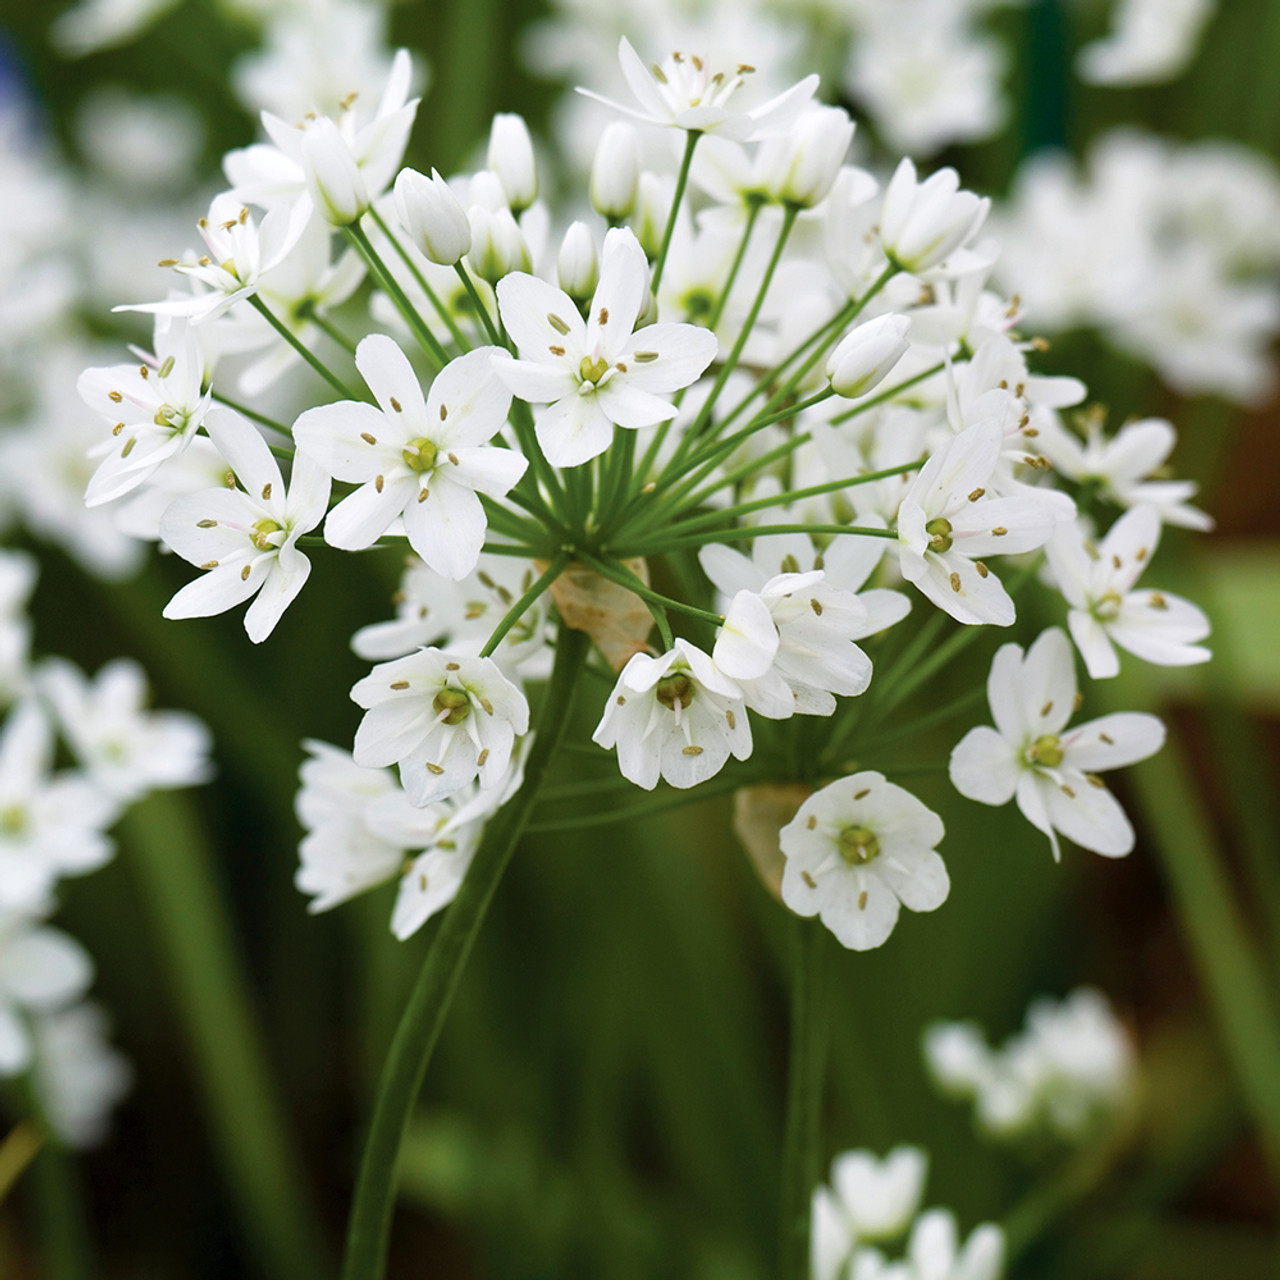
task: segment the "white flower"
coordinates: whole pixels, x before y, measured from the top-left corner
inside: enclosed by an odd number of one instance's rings
[[[932,1209],[921,1215],[914,1225],[908,1245],[909,1280],[1000,1280],[1004,1273],[1005,1253],[1005,1233],[998,1225],[987,1223],[976,1227],[961,1247],[954,1215],[946,1209]]]
[[[1008,626],[1016,619],[1013,603],[1000,582],[979,557],[1028,551],[1043,545],[1052,533],[1056,521],[1052,505],[1036,495],[995,498],[986,495],[1003,448],[1003,431],[999,420],[989,419],[964,429],[932,456],[907,490],[897,513],[901,573],[938,606],[962,623]]]
[[[468,217],[460,202],[433,167],[430,178],[406,166],[395,180],[395,205],[399,218],[411,241],[430,261],[442,265],[453,265],[471,250],[471,232]]]
[[[922,183],[918,182],[915,167],[910,159],[904,157],[885,191],[880,217],[880,239],[889,260],[906,271],[919,274],[944,265],[954,268],[959,262],[949,260],[974,239],[990,208],[990,200],[959,189],[959,177],[953,168],[938,170]]]
[[[1176,78],[1184,72],[1195,54],[1203,31],[1216,9],[1216,0],[1121,0],[1114,6],[1113,29],[1108,35],[1085,46],[1078,54],[1076,65],[1080,77],[1089,83],[1121,87],[1168,81]]]
[[[206,429],[241,484],[243,489],[210,489],[177,499],[166,511],[161,522],[161,538],[177,554],[206,571],[204,576],[181,589],[163,610],[166,618],[202,617],[221,613],[255,596],[245,615],[246,632],[255,644],[265,640],[309,577],[310,561],[297,549],[297,538],[319,525],[328,504],[330,480],[317,464],[300,452],[295,458],[288,490],[265,442],[250,422],[231,410],[215,406],[206,417]]]
[[[581,87],[577,90],[646,123],[709,134],[744,142],[762,138],[786,128],[805,107],[818,87],[819,77],[813,74],[756,108],[747,111],[729,104],[754,68],[741,63],[731,69],[714,69],[702,56],[673,53],[663,63],[647,68],[625,36],[620,39],[618,55],[623,75],[639,105],[638,111]]]
[[[557,280],[560,288],[572,298],[584,301],[590,298],[599,282],[599,263],[594,241],[590,229],[582,221],[574,221],[566,231],[557,260]]]
[[[1078,483],[1096,485],[1104,499],[1126,508],[1145,504],[1156,509],[1164,523],[1200,530],[1212,529],[1213,519],[1189,503],[1198,488],[1194,481],[1151,479],[1164,466],[1178,439],[1173,425],[1162,419],[1144,419],[1127,423],[1112,437],[1106,437],[1098,417],[1086,418],[1084,442],[1051,419],[1043,431],[1040,446],[1057,471]]]
[[[29,666],[32,627],[27,611],[27,605],[36,580],[38,563],[30,556],[20,551],[0,550],[0,705],[9,702],[26,684]]]
[[[623,121],[612,121],[605,128],[598,143],[591,169],[590,196],[593,208],[603,217],[617,221],[627,218],[635,208],[640,171],[639,140],[635,127]]]
[[[838,779],[809,797],[779,835],[786,862],[781,889],[783,902],[800,916],[819,916],[845,947],[862,951],[883,945],[894,928],[901,904],[914,911],[932,911],[944,902],[950,889],[946,867],[934,848],[945,835],[941,819],[913,796],[876,772],[864,771]]]
[[[1160,749],[1166,733],[1160,719],[1144,713],[1114,713],[1067,730],[1066,726],[1077,704],[1077,687],[1070,643],[1059,628],[1044,631],[1025,655],[1016,643],[998,649],[988,677],[988,696],[996,728],[982,726],[972,729],[953,750],[950,762],[951,781],[962,795],[988,805],[1003,805],[1015,797],[1025,818],[1049,837],[1055,859],[1060,858],[1058,831],[1080,846],[1110,857],[1127,855],[1134,845],[1134,832],[1124,812],[1097,774],[1145,759]]]
[[[33,1022],[36,1081],[44,1111],[52,1127],[62,1141],[77,1149],[94,1146],[106,1136],[110,1111],[127,1094],[134,1077],[128,1061],[109,1044],[109,1020],[99,1005],[85,1001],[69,1008],[39,1015]]]
[[[165,461],[185,449],[197,433],[212,401],[212,392],[205,384],[209,367],[195,332],[183,319],[158,316],[155,327],[155,362],[87,369],[77,381],[77,390],[88,405],[112,424],[111,438],[92,452],[103,457],[86,490],[85,505],[92,507],[116,499],[148,480]]]
[[[299,847],[300,864],[293,880],[299,891],[313,896],[307,907],[310,913],[325,912],[393,876],[402,866],[404,845],[383,838],[367,820],[371,804],[385,796],[400,793],[394,778],[385,768],[365,768],[355,763],[350,753],[315,739],[303,743],[310,756],[298,769],[301,785],[295,799],[295,812],[305,833]]]
[[[211,736],[205,725],[192,714],[178,711],[145,711],[149,691],[144,671],[131,659],[116,659],[102,668],[92,683],[72,662],[55,658],[44,661],[37,674],[38,686],[54,707],[62,733],[79,763],[96,785],[124,803],[138,798],[153,788],[180,788],[195,785],[209,779]]]
[[[718,668],[741,686],[748,708],[772,719],[789,718],[793,713],[831,715],[837,707],[833,694],[856,696],[865,691],[871,679],[871,661],[852,639],[863,632],[868,620],[867,609],[854,594],[831,587],[822,569],[804,573],[784,573],[767,580],[758,591],[743,589],[735,594],[715,643],[713,658]]]
[[[517,216],[535,202],[538,192],[538,181],[532,141],[525,120],[516,113],[496,113],[492,121],[485,167],[498,175],[513,212]]]
[[[292,428],[301,457],[311,457],[334,476],[361,486],[332,509],[325,523],[326,542],[349,551],[370,546],[402,515],[410,545],[430,567],[457,580],[474,570],[488,524],[478,493],[500,499],[522,477],[528,462],[517,450],[485,447],[504,423],[511,395],[493,373],[500,349],[483,347],[453,360],[434,378],[426,399],[409,360],[390,337],[374,333],[359,343],[356,364],[379,404],[345,401],[310,409],[302,414]]]
[[[858,398],[873,390],[897,364],[911,347],[906,335],[911,327],[910,317],[890,313],[859,325],[849,332],[835,348],[827,360],[825,372],[836,394],[847,399]]]
[[[529,707],[524,696],[491,659],[454,656],[432,647],[378,666],[352,688],[351,698],[366,711],[355,737],[354,760],[365,767],[398,765],[402,782],[413,804],[422,806],[456,793],[478,776],[482,788],[491,788],[503,782],[516,738],[529,730]]]
[[[770,138],[762,144],[757,160],[757,167],[763,178],[763,189],[775,200],[807,208],[817,205],[829,194],[848,152],[854,133],[854,123],[843,109],[829,106],[811,106],[801,114],[785,134]]]
[[[330,117],[309,115],[297,127],[264,110],[260,119],[273,145],[258,144],[227,154],[223,163],[235,200],[271,207],[282,201],[293,202],[309,187],[326,217],[335,222],[354,220],[355,210],[377,199],[389,186],[402,159],[419,101],[408,97],[413,67],[408,52],[401,48],[394,57],[387,82],[373,118],[359,125],[357,107],[348,100],[335,123]]]
[[[643,249],[629,229],[613,229],[605,237],[599,279],[585,323],[568,294],[533,276],[517,272],[502,279],[496,287],[502,319],[522,358],[496,366],[499,375],[518,398],[549,406],[537,413],[537,438],[549,462],[558,466],[575,466],[602,453],[612,440],[613,424],[630,429],[652,426],[674,417],[677,411],[666,397],[696,381],[718,350],[714,334],[692,325],[659,323],[632,333],[648,301],[648,272]]]
[[[65,1006],[82,996],[91,982],[93,967],[89,956],[75,939],[58,929],[42,925],[25,915],[6,910],[0,912],[0,1076],[7,1078],[23,1072],[32,1062],[33,1045],[24,1014],[52,1011]]]
[[[208,251],[202,256],[168,264],[204,287],[205,291],[160,302],[115,306],[114,311],[137,311],[186,318],[193,324],[203,323],[226,313],[233,305],[257,293],[262,277],[285,260],[304,232],[311,215],[310,197],[270,209],[259,226],[240,201],[226,192],[214,198],[207,216],[199,220],[197,225]]]
[[[831,1193],[854,1241],[863,1242],[890,1239],[903,1233],[919,1211],[928,1170],[928,1156],[921,1148],[899,1145],[880,1160],[867,1150],[848,1151],[836,1157],[831,1166]]]
[[[1069,605],[1068,627],[1093,680],[1118,675],[1120,666],[1114,645],[1157,665],[1187,665],[1207,661],[1212,653],[1197,642],[1208,636],[1211,625],[1202,611],[1189,601],[1159,590],[1135,590],[1135,583],[1157,548],[1161,530],[1159,515],[1152,507],[1135,507],[1119,519],[1095,549],[1075,522],[1060,523],[1045,550],[1055,582]]]
[[[592,739],[606,749],[616,747],[621,774],[645,789],[653,790],[660,777],[674,787],[685,789],[695,786],[717,774],[731,754],[740,761],[748,758],[752,749],[751,733],[740,687],[720,671],[710,657],[680,637],[671,651],[657,658],[639,652],[633,655],[621,672]]]
[[[0,732],[0,910],[38,911],[47,908],[49,894],[60,876],[80,875],[98,868],[111,858],[114,848],[103,832],[116,818],[119,805],[99,789],[74,773],[49,774],[54,752],[52,735],[44,714],[29,699],[14,707]]]

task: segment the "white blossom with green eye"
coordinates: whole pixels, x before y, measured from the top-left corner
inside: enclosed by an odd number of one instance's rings
[[[602,453],[612,441],[614,425],[632,429],[653,426],[674,417],[677,411],[668,397],[697,380],[715,356],[718,342],[708,330],[687,324],[656,323],[635,331],[649,298],[646,257],[632,231],[616,228],[606,235],[597,285],[585,322],[571,298],[563,291],[531,275],[518,272],[505,276],[496,287],[502,320],[519,350],[520,359],[495,365],[497,374],[518,398],[547,406],[536,414],[537,438],[549,462],[557,466],[576,466]]]
[[[988,805],[1001,806],[1015,798],[1023,815],[1049,838],[1055,860],[1060,859],[1059,831],[1081,847],[1113,858],[1131,852],[1135,838],[1131,823],[1098,774],[1148,758],[1162,747],[1166,732],[1159,718],[1145,713],[1114,713],[1067,730],[1068,723],[1077,707],[1077,688],[1071,645],[1059,627],[1043,632],[1026,653],[1016,644],[1003,645],[996,653],[988,676],[988,699],[997,727],[980,726],[970,730],[951,753],[951,782],[962,795]]]
[[[1158,665],[1188,665],[1208,661],[1212,653],[1198,642],[1209,636],[1210,624],[1204,613],[1189,601],[1161,590],[1136,590],[1136,583],[1158,546],[1162,526],[1157,512],[1151,507],[1135,507],[1119,519],[1095,548],[1074,521],[1061,523],[1046,548],[1051,572],[1069,607],[1068,627],[1092,679],[1108,678],[1119,674],[1117,647]]]
[[[945,835],[942,820],[911,794],[870,770],[837,779],[810,796],[780,833],[781,850],[786,860],[781,889],[782,901],[800,916],[818,916],[847,949],[866,950],[881,946],[893,931],[901,905],[913,911],[933,911],[946,899],[950,886],[946,868],[935,847]]]
[[[674,788],[691,788],[717,774],[731,755],[742,761],[750,756],[753,744],[741,687],[719,670],[711,657],[680,637],[671,651],[657,658],[636,652],[621,671],[592,739],[605,749],[616,748],[622,776],[651,791],[661,778]]]
[[[431,647],[378,666],[352,688],[351,699],[367,711],[355,735],[354,761],[365,767],[398,766],[402,783],[413,804],[420,806],[451,796],[476,779],[485,790],[500,785],[505,777],[516,738],[529,730],[529,706],[525,697],[490,658],[455,656]]]

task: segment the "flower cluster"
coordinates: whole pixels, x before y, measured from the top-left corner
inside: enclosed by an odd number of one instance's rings
[[[879,1160],[868,1150],[851,1150],[836,1157],[831,1166],[830,1184],[818,1187],[812,1199],[811,1280],[975,1280],[999,1280],[1004,1274],[1005,1243],[1003,1230],[991,1222],[978,1226],[961,1244],[954,1215],[947,1209],[933,1209],[920,1213],[928,1165],[926,1153],[918,1148],[903,1146]],[[909,1233],[904,1258],[889,1262],[882,1247]]]
[[[941,819],[883,772],[844,764],[875,749],[877,720],[887,713],[873,658],[917,602],[967,628],[1012,627],[1032,556],[1041,551],[1091,676],[1115,675],[1119,649],[1161,664],[1201,661],[1207,624],[1193,604],[1135,584],[1156,549],[1162,521],[1197,524],[1192,486],[1152,477],[1173,441],[1168,424],[1129,425],[1113,440],[1090,412],[1079,380],[1036,374],[1017,305],[989,287],[998,248],[983,235],[989,207],[947,168],[924,177],[904,159],[885,184],[845,160],[854,125],[840,109],[813,104],[813,76],[762,101],[749,95],[749,69],[680,53],[647,65],[624,38],[619,52],[628,119],[685,139],[677,173],[646,167],[635,124],[618,121],[600,142],[590,190],[607,228],[574,221],[556,244],[529,133],[518,116],[495,118],[484,170],[446,180],[399,167],[414,112],[408,54],[395,57],[375,109],[345,100],[332,117],[311,113],[295,128],[264,112],[265,141],[225,157],[231,187],[198,223],[206,249],[168,260],[180,287],[162,301],[130,304],[156,316],[153,354],[83,374],[79,392],[105,422],[87,502],[149,509],[159,540],[202,571],[165,609],[174,619],[218,613],[245,602],[249,638],[266,640],[310,577],[308,547],[409,549],[396,619],[361,628],[352,644],[377,666],[350,691],[364,713],[350,752],[315,743],[297,806],[307,834],[298,881],[319,910],[399,876],[394,931],[403,938],[454,896],[491,816],[518,787],[532,723],[525,682],[545,675],[568,627],[587,631],[612,686],[593,736],[633,785],[689,790],[717,776],[778,776],[775,722],[796,719],[810,744],[789,777],[812,792],[781,832],[781,899],[856,950],[883,944],[901,909],[935,910],[949,893]],[[1026,653],[1012,643],[997,652],[988,686],[997,729],[974,729],[954,751],[951,776],[961,793],[989,804],[1016,798],[1033,825],[1113,856],[1133,846],[1132,828],[1098,774],[1154,752],[1163,732],[1152,716],[1119,713],[1068,731],[1077,684],[1066,635],[1051,628]],[[252,392],[304,361],[335,395],[280,423],[252,408]],[[366,272],[372,330],[350,338],[336,316]],[[902,665],[890,671],[889,693],[920,678]],[[1127,510],[1099,540],[1107,503]],[[874,707],[860,724],[854,699]]]
[[[938,1022],[927,1028],[924,1039],[925,1060],[938,1086],[951,1097],[972,1099],[979,1128],[1000,1141],[1022,1141],[1041,1136],[1072,1144],[1082,1143],[1114,1123],[1133,1100],[1137,1082],[1137,1069],[1132,1040],[1101,991],[1082,987],[1060,1001],[1039,998],[1028,1009],[1025,1028],[996,1051],[989,1048],[983,1031],[973,1022]]]

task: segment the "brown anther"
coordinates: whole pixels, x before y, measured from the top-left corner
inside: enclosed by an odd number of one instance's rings
[[[565,347],[558,345],[550,345],[548,349],[551,355],[559,357],[565,355]]]
[[[375,477],[375,489],[377,493],[381,493],[383,490],[385,481],[383,475],[380,474]]]
[[[857,801],[863,799],[870,794],[870,788],[865,788],[854,794],[853,800]]]
[[[417,499],[418,503],[425,502],[428,498],[430,490],[424,487],[419,492]]]
[[[1099,736],[1101,741],[1109,745],[1114,745],[1114,739],[1105,733],[1100,733]]]
[[[1167,610],[1168,606],[1167,602],[1163,595],[1157,592],[1153,592],[1149,603],[1152,608],[1159,610]]]
[[[815,881],[808,871],[802,871],[801,876],[806,885],[811,889],[816,889],[817,885]]]
[[[441,404],[439,408],[439,417],[441,421],[446,421],[448,414],[447,405]]]
[[[691,61],[695,69],[699,71],[703,70],[704,65],[701,58],[696,55],[691,55]]]
[[[1074,799],[1076,794],[1074,790],[1069,786],[1065,784],[1061,784],[1060,787],[1061,791],[1070,798]]]
[[[866,890],[864,890],[859,894],[858,901],[858,906],[859,910],[865,910],[868,899],[868,894]]]
[[[487,748],[482,749],[477,758],[477,767],[483,767],[485,763],[486,763],[490,753],[490,749]]]
[[[616,705],[620,706],[624,706],[626,703],[626,698],[622,695],[618,695],[616,699]]]
[[[992,535],[998,537],[1005,536],[1008,531],[1006,527],[1002,526],[996,526],[991,531]]]
[[[370,445],[377,445],[377,438],[370,433],[366,432],[361,432],[361,439]]]
[[[1106,789],[1106,783],[1097,774],[1091,773],[1084,775],[1089,784],[1099,789]]]
[[[702,747],[694,745],[690,745],[682,748],[682,754],[689,756],[699,756],[704,752]]]
[[[979,487],[970,492],[967,499],[972,502],[976,502],[985,495],[985,488]]]
[[[197,527],[204,529],[216,527],[218,521],[210,519],[205,519],[197,522]]]
[[[811,814],[806,822],[806,828],[809,830],[815,830],[818,824],[816,815]]]
[[[410,682],[406,680],[402,680],[391,683],[389,687],[393,690],[399,690],[408,689],[410,686]]]
[[[127,440],[121,451],[121,457],[126,458],[130,455],[137,442],[137,436],[130,436]]]
[[[167,258],[159,261],[157,265],[162,268],[171,267],[178,265],[179,259]]]
[[[597,317],[597,323],[602,326],[607,324],[609,319],[609,312],[607,308],[601,307]]]
[[[203,570],[209,570],[218,567],[219,561],[215,559],[201,564],[200,567]]]
[[[651,66],[652,73],[657,80],[664,85],[669,83],[668,79],[662,69],[660,65],[655,62]]]
[[[452,465],[459,465],[459,460],[456,454],[450,451],[446,456]]]
[[[1148,554],[1148,548],[1144,546],[1139,548],[1135,554],[1135,558],[1139,563],[1145,560]]]
[[[1122,560],[1119,555],[1113,554],[1112,560],[1113,567],[1118,570],[1122,567]]]
[[[272,491],[272,483],[268,483],[261,489],[261,498],[265,501],[270,499]]]
[[[984,579],[988,577],[990,571],[983,561],[974,561],[974,566],[980,577]]]
[[[398,413],[402,412],[402,407],[398,399],[393,396],[389,398],[389,402],[394,412]]]
[[[446,669],[450,671],[456,671],[460,669],[460,665],[456,662],[450,662],[446,665]]]
[[[242,581],[247,581],[251,572],[251,566],[247,564],[242,567],[240,576]]]
[[[625,373],[627,372],[627,365],[620,361],[615,363],[615,368],[619,371]]]
[[[951,589],[958,594],[961,590],[961,579],[958,572],[952,572],[949,578]]]
[[[494,713],[494,709],[492,704],[487,698],[481,697],[479,701],[482,708],[488,715],[492,716]]]
[[[122,422],[118,422],[113,426],[112,431],[113,436],[118,436],[123,429],[125,424]]]
[[[548,313],[547,318],[549,324],[561,335],[566,335],[569,331],[569,327],[567,323],[557,315],[553,313]]]
[[[113,390],[108,392],[108,398],[115,403],[119,403],[123,401],[123,394],[117,390]]]
[[[427,771],[437,776],[444,774],[444,769],[436,763],[426,762],[426,766]]]
[[[1044,717],[1049,715],[1054,705],[1052,700],[1045,703],[1040,710],[1040,716]]]
[[[731,731],[736,728],[736,718],[734,713],[731,709],[727,709],[725,713],[726,722]]]

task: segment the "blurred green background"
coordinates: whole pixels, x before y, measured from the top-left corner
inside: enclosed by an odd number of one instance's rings
[[[918,780],[920,798],[945,813],[952,897],[935,916],[906,915],[883,950],[856,956],[829,945],[832,1026],[824,1153],[913,1141],[932,1152],[927,1203],[953,1206],[963,1226],[1008,1220],[1021,1248],[1009,1274],[1039,1280],[1258,1278],[1279,1274],[1275,1176],[1255,1121],[1280,1087],[1249,1054],[1280,1019],[1280,814],[1277,810],[1280,414],[1177,399],[1141,367],[1083,336],[1057,343],[1044,365],[1081,375],[1118,420],[1161,413],[1180,425],[1179,473],[1202,478],[1219,533],[1194,540],[1169,532],[1158,581],[1203,603],[1215,620],[1216,663],[1191,673],[1127,675],[1084,707],[1158,706],[1175,728],[1169,753],[1117,784],[1140,829],[1139,849],[1117,864],[1071,849],[1060,867],[1016,813],[960,802],[941,775]],[[429,1073],[405,1158],[392,1276],[761,1280],[773,1257],[786,1053],[788,918],[761,887],[730,830],[730,801],[720,797],[649,821],[529,836],[502,886]],[[189,707],[217,736],[218,780],[196,793],[150,799],[120,831],[121,856],[101,874],[67,885],[60,919],[98,959],[97,988],[138,1076],[107,1143],[79,1164],[101,1276],[151,1280],[273,1275],[242,1231],[201,1072],[186,1029],[195,1007],[181,968],[192,896],[224,901],[276,1086],[270,1108],[294,1136],[326,1245],[336,1255],[375,1075],[433,928],[400,945],[387,932],[392,886],[326,916],[310,917],[292,884],[298,834],[291,807],[303,735],[349,743],[359,715],[345,695],[365,667],[346,647],[354,629],[386,614],[396,566],[368,557],[317,556],[313,581],[266,647],[251,649],[235,616],[174,626],[159,617],[184,568],[154,557],[138,580],[112,587],[87,579],[56,553],[41,549],[36,648],[70,655],[92,671],[114,654],[136,654],[154,679],[157,705]],[[1076,151],[1120,119],[1179,136],[1235,138],[1280,156],[1280,7],[1272,0],[1227,0],[1188,76],[1167,88],[1092,90],[1070,77],[1068,55],[1102,20],[1093,9],[1040,1],[996,16],[1014,48],[1015,125],[994,142],[945,154],[972,187],[999,194],[1029,149],[1060,142]],[[1139,1041],[1147,1083],[1142,1119],[1109,1150],[1028,1161],[977,1140],[966,1108],[941,1101],[926,1081],[918,1043],[934,1017],[975,1017],[997,1041],[1019,1026],[1029,999],[1086,982],[1108,991]],[[257,38],[207,0],[181,4],[138,43],[68,64],[49,51],[44,34],[61,5],[6,3],[0,22],[9,51],[71,154],[75,104],[101,83],[182,92],[198,104],[207,127],[207,163],[255,132],[225,91],[228,62]],[[467,4],[402,3],[391,15],[395,40],[427,54],[433,74],[407,162],[448,172],[481,142],[493,110],[520,110],[538,130],[558,90],[523,71],[513,37],[540,5],[477,0]],[[44,1276],[22,1187],[0,1207],[0,1275]],[[1241,948],[1262,986],[1268,1027],[1237,1000]],[[147,865],[199,866],[213,867],[211,883],[180,870],[162,899]],[[982,674],[977,656],[948,674],[938,702]],[[613,767],[571,755],[555,780]],[[944,729],[921,754],[943,762],[956,735]],[[584,740],[598,708],[580,708]]]

